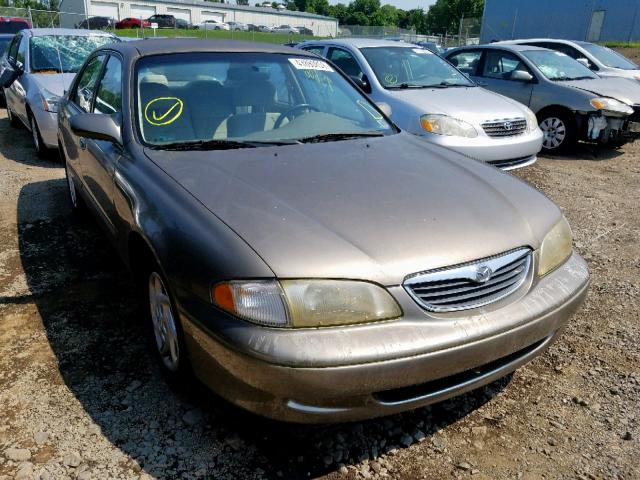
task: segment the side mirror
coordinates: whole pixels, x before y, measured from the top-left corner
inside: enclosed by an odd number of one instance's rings
[[[533,81],[533,76],[529,73],[525,71],[519,70],[514,70],[511,75],[511,80],[525,82],[529,82]]]
[[[591,64],[587,58],[581,57],[583,58],[577,58],[576,60],[580,63],[586,67],[591,69]]]
[[[390,105],[388,103],[384,102],[376,102],[376,104],[381,111],[388,117],[391,117],[392,113],[392,109]]]
[[[366,93],[371,93],[371,87],[368,81],[368,78],[364,74],[362,78],[354,75],[350,75],[349,78],[360,88]]]
[[[121,124],[121,114],[109,115],[90,113],[76,114],[70,117],[70,128],[78,136],[91,139],[109,141],[119,145],[122,145]]]
[[[3,62],[3,69],[0,75],[0,86],[4,88],[9,88],[17,78],[20,74],[19,67],[15,67],[11,65],[7,62]]]

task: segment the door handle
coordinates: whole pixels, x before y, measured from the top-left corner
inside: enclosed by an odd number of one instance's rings
[[[80,138],[79,141],[79,143],[80,149],[85,150],[86,150],[87,146],[86,144],[86,140],[84,138]]]

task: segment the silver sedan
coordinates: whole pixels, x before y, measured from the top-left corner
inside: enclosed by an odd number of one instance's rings
[[[329,58],[369,95],[373,101],[385,107],[395,123],[406,131],[418,136],[431,143],[440,145],[507,170],[532,164],[541,148],[542,137],[534,114],[524,105],[479,87],[459,71],[433,52],[415,45],[392,41],[353,38],[349,39],[304,42],[297,47]]]
[[[117,37],[106,32],[68,29],[27,29],[16,34],[6,52],[0,60],[0,85],[3,89],[6,99],[7,115],[13,127],[23,124],[31,131],[34,146],[39,156],[45,156],[50,149],[57,148],[57,112],[59,101],[87,56],[96,48],[105,44],[120,41]],[[95,71],[96,77],[101,72]]]

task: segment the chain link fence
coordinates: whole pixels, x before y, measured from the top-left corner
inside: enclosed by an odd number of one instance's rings
[[[340,25],[338,31],[338,37],[358,37],[375,38],[402,41],[413,43],[418,42],[433,42],[443,47],[450,47],[473,44],[478,44],[480,35],[481,23],[481,18],[462,18],[459,30],[456,34],[418,34],[414,29],[403,29],[398,27],[380,26]]]

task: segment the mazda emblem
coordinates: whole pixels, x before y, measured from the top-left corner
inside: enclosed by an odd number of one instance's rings
[[[484,283],[488,281],[492,276],[493,272],[491,268],[485,265],[481,265],[476,268],[475,277],[474,281],[477,283]]]

